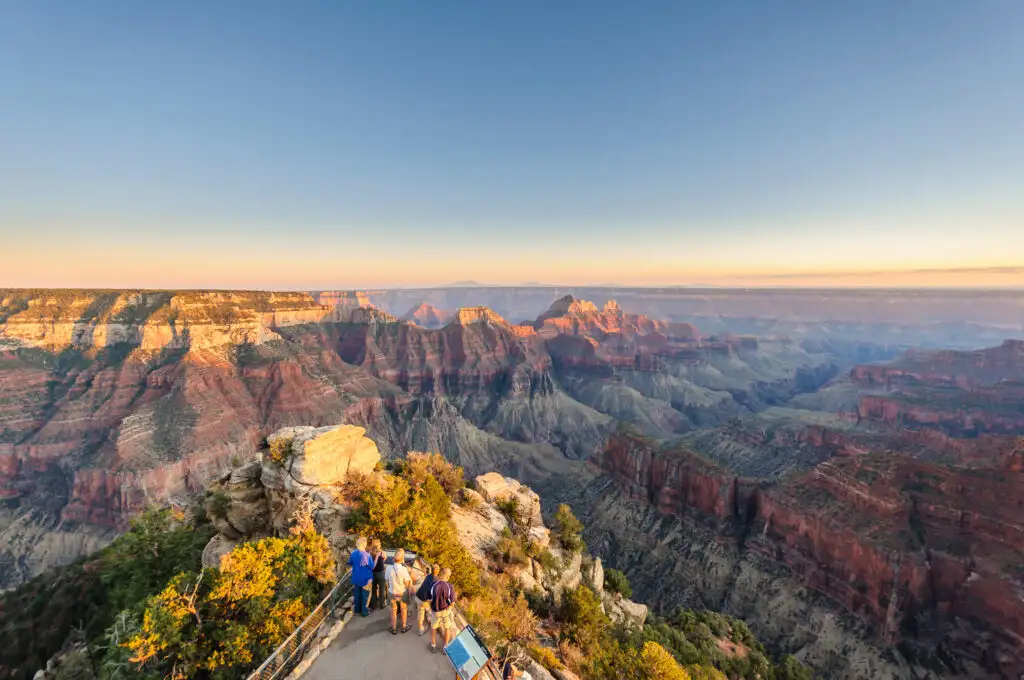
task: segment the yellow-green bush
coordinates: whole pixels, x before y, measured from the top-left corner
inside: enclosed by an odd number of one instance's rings
[[[329,544],[313,527],[311,517],[302,515],[288,538],[269,538],[239,545],[223,558],[219,568],[177,574],[162,591],[148,601],[141,617],[126,617],[123,623],[126,640],[120,646],[128,650],[130,661],[141,674],[156,674],[175,680],[202,676],[216,679],[237,677],[260,662],[298,626],[334,579],[335,565]],[[113,667],[118,659],[112,657],[105,667]],[[107,653],[117,656],[118,649]]]
[[[452,582],[459,596],[475,594],[480,588],[480,574],[469,553],[459,540],[451,515],[449,496],[433,476],[427,476],[416,489],[403,477],[386,477],[380,485],[367,489],[360,500],[360,505],[350,518],[350,529],[372,538],[379,538],[384,545],[403,548],[417,553],[430,563],[438,563],[452,569]]]

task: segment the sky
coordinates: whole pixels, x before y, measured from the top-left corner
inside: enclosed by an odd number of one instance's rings
[[[11,0],[0,7],[0,286],[283,288],[287,289],[428,286],[453,282],[651,285],[1024,285],[1024,4],[1018,0],[806,2],[610,2],[417,0],[376,2]]]

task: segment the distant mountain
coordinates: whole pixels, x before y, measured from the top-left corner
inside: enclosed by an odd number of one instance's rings
[[[465,288],[488,287],[488,284],[484,284],[476,281],[468,280],[463,281],[457,281],[446,285],[445,288]]]

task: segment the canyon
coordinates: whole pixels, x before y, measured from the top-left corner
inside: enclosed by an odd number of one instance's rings
[[[0,587],[12,587],[54,565],[67,563],[108,543],[145,506],[185,496],[256,454],[269,434],[286,426],[360,425],[387,459],[411,450],[437,451],[475,474],[493,469],[534,486],[548,509],[569,501],[587,526],[591,550],[630,577],[639,598],[665,614],[677,606],[710,608],[744,618],[763,640],[834,678],[1015,678],[1024,671],[1024,609],[1019,564],[1024,563],[1024,443],[1024,342],[1000,340],[978,349],[1017,298],[997,294],[965,318],[985,328],[951,343],[957,350],[904,349],[908,335],[878,333],[889,312],[866,318],[878,294],[836,293],[828,312],[821,292],[626,291],[619,301],[597,294],[593,302],[553,289],[450,289],[443,290],[288,293],[173,291],[0,291]],[[946,331],[937,297],[890,292],[900,310],[924,296],[912,334],[926,348]],[[966,293],[951,309],[972,307]]]

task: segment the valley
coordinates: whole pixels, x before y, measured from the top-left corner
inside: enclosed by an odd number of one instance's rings
[[[540,288],[302,293],[0,290],[0,587],[14,587],[51,566],[68,563],[107,544],[147,505],[187,496],[221,473],[253,457],[268,435],[284,426],[348,424],[363,426],[386,459],[413,450],[438,451],[473,474],[497,469],[535,487],[549,510],[568,501],[587,526],[586,541],[596,555],[628,575],[640,600],[666,615],[677,606],[707,608],[744,619],[761,639],[831,678],[1015,678],[1024,671],[1024,604],[1020,566],[1024,561],[1024,344],[1021,330],[1024,294],[998,292],[981,303],[969,294],[886,292],[890,304],[879,312],[877,293],[808,291],[606,290],[569,291]]]

